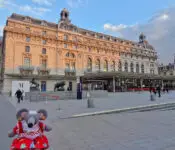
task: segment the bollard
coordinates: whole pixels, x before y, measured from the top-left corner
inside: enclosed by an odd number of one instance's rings
[[[47,99],[47,95],[46,97],[45,102],[46,105],[48,103]]]
[[[61,109],[60,104],[58,104],[58,108],[55,110],[60,111]]]
[[[155,101],[155,96],[152,92],[150,95],[150,99],[151,101]]]
[[[89,91],[87,94],[87,99],[88,97],[87,102],[87,108],[94,108],[95,107],[94,104],[93,99],[91,97]]]

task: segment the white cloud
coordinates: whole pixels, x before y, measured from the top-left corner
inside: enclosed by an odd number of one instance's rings
[[[18,11],[20,11],[30,13],[35,15],[39,15],[40,16],[47,12],[51,11],[51,10],[46,8],[40,7],[35,7],[28,5],[19,5],[15,3],[13,3],[13,2],[9,0],[5,0],[4,2],[3,0],[3,7],[4,7],[6,8],[15,11],[13,10]]]
[[[138,41],[138,37],[141,32],[143,32],[147,37],[148,42],[154,46],[159,55],[160,61],[162,62],[169,63],[171,59],[173,62],[173,56],[175,52],[174,44],[175,42],[175,17],[174,19],[175,13],[175,7],[170,7],[168,8],[163,10],[157,13],[147,20],[147,23],[143,23],[145,24],[138,23],[134,25],[122,25],[124,24],[118,25],[113,25],[109,23],[108,23],[103,26],[105,31],[118,35],[120,35],[125,38],[128,39]]]
[[[0,26],[0,36],[4,35],[3,34],[3,30],[4,26]]]
[[[38,4],[41,5],[51,6],[52,4],[53,3],[49,0],[33,0],[31,1]]]
[[[19,6],[19,10],[23,11],[24,12],[28,12],[33,14],[42,15],[44,13],[51,11],[50,9],[39,7],[32,7],[28,5],[24,5],[26,6]]]
[[[68,3],[69,7],[74,8],[76,8],[80,6],[85,5],[88,3],[88,0],[67,0],[67,5]]]
[[[4,6],[4,0],[0,0],[0,8]]]

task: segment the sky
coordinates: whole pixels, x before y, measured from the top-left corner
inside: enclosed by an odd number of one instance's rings
[[[63,8],[67,8],[70,12],[70,18],[73,24],[79,27],[119,37],[126,39],[137,41],[140,33],[144,33],[146,36],[149,43],[154,46],[158,54],[159,59],[159,63],[163,63],[166,64],[174,61],[175,49],[175,0],[111,0],[0,0],[0,35],[2,35],[3,28],[7,19],[12,13],[16,13],[29,16],[36,18],[45,20],[56,23],[59,21],[60,16],[60,12]]]

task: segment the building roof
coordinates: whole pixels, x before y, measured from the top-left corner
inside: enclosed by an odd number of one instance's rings
[[[62,29],[71,30],[79,33],[80,34],[84,35],[88,35],[92,37],[95,37],[99,39],[103,39],[115,42],[123,43],[124,41],[127,44],[131,44],[131,45],[139,48],[143,48],[147,49],[154,50],[153,46],[152,46],[146,41],[143,42],[145,43],[131,41],[129,40],[123,39],[109,35],[103,34],[105,33],[100,33],[92,31],[86,29],[80,28],[70,22],[69,18],[64,22],[61,18],[60,21],[59,20],[58,24],[46,21],[47,20],[42,20],[30,17],[31,16],[25,16],[13,13],[8,19],[12,19],[16,20],[33,24],[43,26],[47,26],[51,28],[57,29],[58,28]],[[69,13],[67,9],[63,9],[61,12]],[[62,14],[63,13],[59,14],[62,15]],[[140,36],[139,39],[141,36],[140,34]],[[61,17],[62,19],[62,16]]]

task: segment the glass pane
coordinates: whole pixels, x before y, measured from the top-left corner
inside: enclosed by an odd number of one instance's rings
[[[25,52],[30,52],[30,47],[28,46],[25,47]]]
[[[30,65],[30,58],[26,57],[24,59],[24,66],[25,66],[29,67]]]
[[[26,42],[30,42],[30,37],[26,37]]]
[[[42,67],[46,68],[47,66],[47,60],[42,60]]]
[[[44,47],[42,50],[42,54],[46,54],[46,49]]]
[[[70,68],[70,64],[68,63],[66,63],[66,69],[69,69]]]

